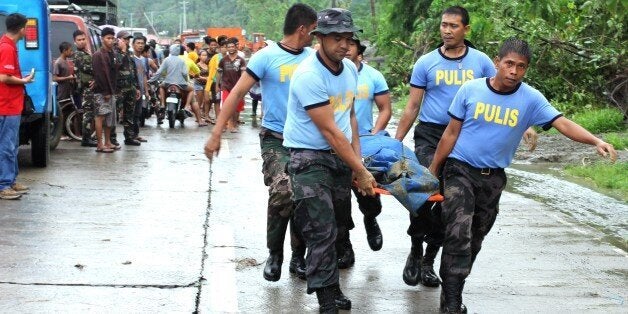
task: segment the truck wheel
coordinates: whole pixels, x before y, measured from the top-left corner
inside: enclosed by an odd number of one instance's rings
[[[51,133],[50,135],[51,127],[50,119],[49,115],[44,115],[44,119],[41,120],[32,124],[31,135],[31,156],[33,165],[39,167],[46,167],[49,161],[50,156],[51,140]]]
[[[49,125],[50,143],[50,150],[55,150],[58,145],[60,141],[64,126],[63,122],[64,118],[62,113],[57,106],[56,112],[60,115],[57,117],[52,117],[52,113],[48,114],[47,120]]]

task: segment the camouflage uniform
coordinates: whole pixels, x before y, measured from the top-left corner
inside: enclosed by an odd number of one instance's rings
[[[336,241],[344,243],[349,230],[344,230],[348,224],[351,202],[351,189],[352,171],[340,157],[328,151],[322,151],[303,149],[291,149],[288,170],[292,184],[293,198],[295,203],[294,216],[295,224],[301,232],[308,248],[307,257],[307,293],[312,293],[320,288],[338,285],[339,279],[339,274],[337,266],[337,255],[335,247]]]
[[[293,209],[292,192],[289,177],[285,170],[290,157],[288,149],[282,145],[283,141],[280,135],[273,132],[267,129],[263,128],[260,134],[260,143],[263,162],[264,184],[269,187],[269,193],[267,219],[267,247],[272,252],[282,252],[287,228],[290,223],[291,242],[292,251],[302,256],[305,254],[305,248],[302,237],[296,231],[293,221]]]
[[[138,136],[136,135],[133,128],[133,120],[135,112],[136,98],[136,94],[139,89],[136,65],[133,59],[133,54],[129,51],[125,52],[120,52],[119,55],[121,63],[117,78],[117,88],[118,92],[117,99],[117,108],[118,110],[122,109],[122,122],[124,129],[124,134],[125,140],[133,140]]]
[[[506,184],[506,176],[503,169],[479,169],[457,160],[449,158],[446,162],[443,171],[445,200],[442,204],[442,220],[445,225],[445,236],[441,261],[440,275],[445,286],[449,282],[463,282],[470,272],[475,259],[480,250],[484,238],[492,228],[499,210],[498,205],[501,194]]]
[[[77,75],[77,80],[78,84],[77,88],[77,92],[81,97],[83,113],[82,128],[82,140],[84,143],[91,140],[91,127],[94,120],[94,96],[89,84],[93,80],[92,57],[87,51],[81,50],[77,50],[74,56],[75,72]]]
[[[410,225],[406,233],[413,238],[413,243],[420,244],[421,250],[423,240],[428,244],[426,253],[421,265],[433,265],[435,256],[443,242],[443,227],[440,221],[441,210],[441,203],[427,202],[419,209],[419,216],[414,216],[410,215]],[[442,126],[428,123],[421,123],[414,128],[415,154],[421,165],[428,168],[433,159],[438,143],[441,138],[446,126]]]

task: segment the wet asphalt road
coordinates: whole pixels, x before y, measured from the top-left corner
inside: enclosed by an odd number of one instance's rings
[[[139,147],[124,146],[114,154],[99,154],[74,142],[63,141],[52,155],[51,165],[44,169],[31,167],[27,159],[21,161],[19,180],[33,189],[19,201],[0,201],[0,312],[120,312],[287,313],[318,312],[316,296],[305,294],[305,282],[290,275],[285,261],[281,281],[268,283],[261,276],[267,252],[265,245],[265,207],[267,192],[262,179],[258,137],[250,119],[238,134],[224,133],[221,155],[210,165],[201,152],[209,128],[198,128],[190,118],[185,129],[157,127],[153,117],[141,133],[150,141]],[[563,312],[628,313],[628,258],[627,253],[606,243],[603,234],[562,212],[516,194],[506,192],[502,198],[500,214],[494,228],[488,236],[465,287],[464,300],[471,313],[552,313]],[[437,313],[440,288],[404,285],[401,275],[410,244],[406,234],[408,212],[391,197],[383,197],[383,211],[378,219],[384,235],[384,249],[373,253],[368,247],[360,213],[355,205],[353,215],[357,226],[351,234],[356,256],[355,267],[341,271],[341,287],[353,303],[353,313]],[[21,156],[28,157],[28,147],[23,147]],[[289,246],[286,242],[285,255],[289,256]]]

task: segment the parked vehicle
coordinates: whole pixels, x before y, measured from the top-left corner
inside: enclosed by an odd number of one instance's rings
[[[77,15],[90,20],[91,23],[99,26],[108,24],[117,25],[117,7],[114,0],[48,0],[50,13],[57,13]]]
[[[74,31],[79,30],[83,31],[86,35],[87,39],[87,50],[92,54],[102,46],[100,29],[94,24],[80,16],[67,14],[50,14],[50,27],[55,31],[51,33],[50,40],[50,48],[53,60],[59,57],[60,53],[58,47],[64,41],[69,42],[73,42],[73,35]]]
[[[265,34],[263,33],[252,33],[251,35],[252,39],[251,50],[253,53],[258,51],[258,50],[262,48],[266,40]]]
[[[50,44],[50,21],[48,13],[48,6],[46,0],[1,0],[0,5],[0,34],[6,32],[5,20],[6,16],[12,13],[20,13],[26,16],[28,20],[26,27],[26,37],[18,45],[18,55],[23,76],[26,76],[34,68],[35,81],[26,85],[26,92],[32,101],[34,109],[34,113],[22,116],[20,128],[20,145],[30,144],[32,163],[39,167],[45,167],[49,164],[50,156],[50,150],[56,148],[62,131],[59,116],[59,108],[56,102],[56,84],[52,82]]]
[[[211,27],[206,29],[206,34],[211,37],[216,38],[221,35],[224,35],[230,38],[234,37],[238,39],[239,45],[238,49],[242,50],[245,47],[252,48],[250,43],[245,37],[246,31],[239,27]]]

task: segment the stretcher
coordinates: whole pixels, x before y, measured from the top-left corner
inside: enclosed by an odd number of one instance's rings
[[[384,131],[377,134],[366,134],[360,136],[361,152],[364,164],[374,177],[378,185],[374,192],[383,195],[392,195],[413,215],[417,215],[425,202],[438,202],[443,201],[443,197],[439,192],[439,180],[431,174],[428,169],[421,165],[412,150],[399,141],[391,137]]]

